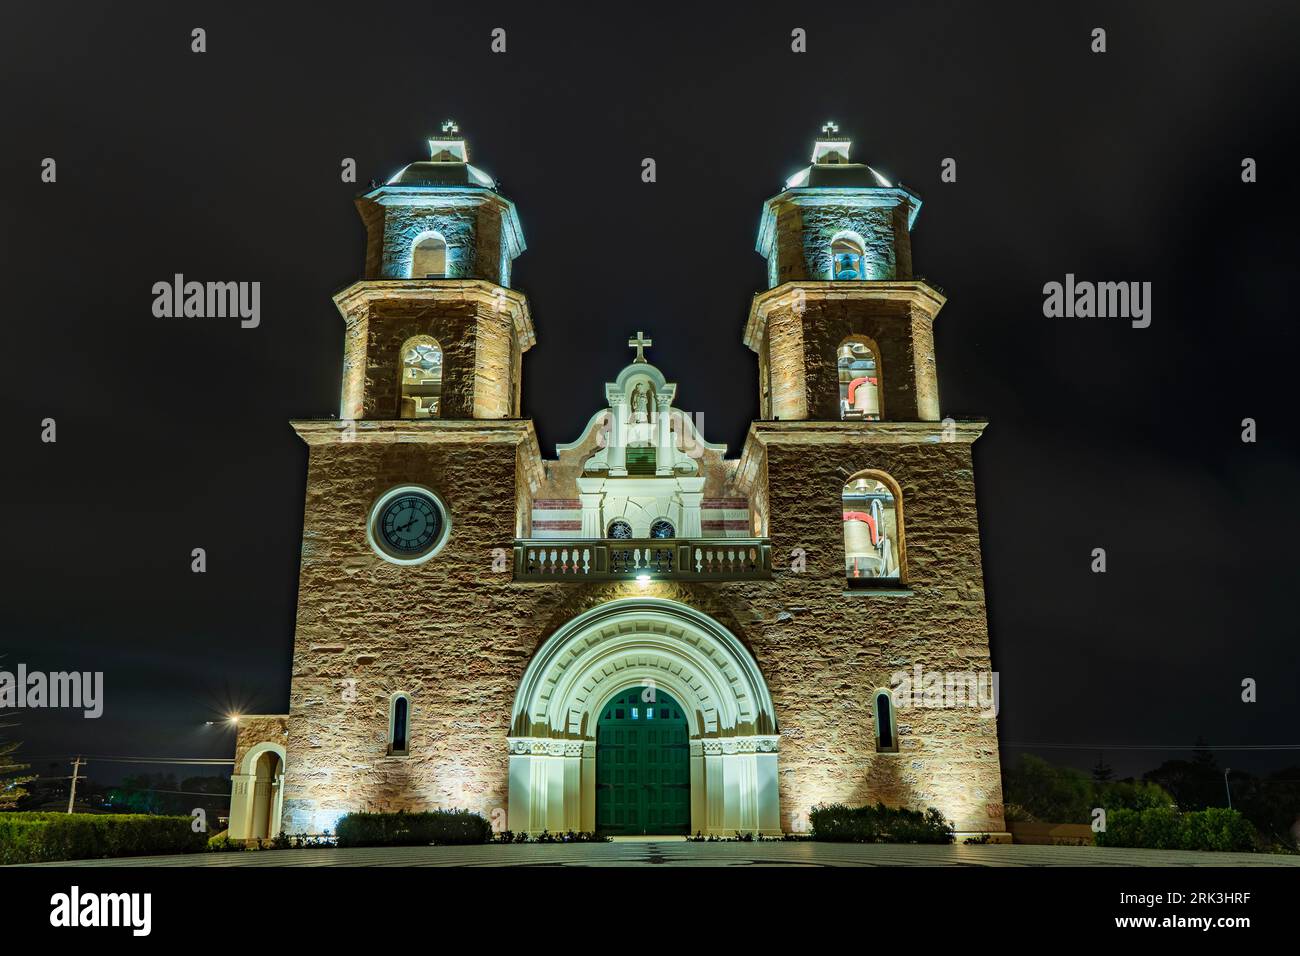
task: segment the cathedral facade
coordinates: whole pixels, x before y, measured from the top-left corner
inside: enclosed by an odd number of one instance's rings
[[[768,288],[754,297],[742,340],[756,355],[760,416],[733,458],[677,406],[677,385],[645,354],[654,342],[638,330],[576,439],[545,455],[520,405],[520,381],[535,334],[527,297],[511,287],[511,263],[526,248],[516,208],[469,159],[465,140],[450,122],[430,144],[431,155],[356,199],[368,235],[364,278],[334,296],[346,326],[340,418],[292,423],[310,454],[289,713],[240,718],[229,835],[240,838],[330,830],[345,812],[467,808],[514,832],[769,834],[803,831],[811,807],[831,802],[939,808],[960,833],[1004,833],[995,713],[954,698],[952,683],[991,675],[971,448],[984,423],[941,419],[932,331],[944,295],[913,274],[910,237],[921,203],[913,192],[848,159],[850,144],[828,123],[806,167],[764,204],[756,249],[767,259]]]

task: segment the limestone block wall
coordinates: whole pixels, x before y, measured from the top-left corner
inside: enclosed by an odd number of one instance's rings
[[[250,749],[261,743],[272,743],[284,746],[287,741],[287,715],[241,715],[237,724],[234,772],[241,772],[244,759]]]
[[[550,634],[581,612],[618,597],[655,596],[678,600],[716,618],[750,649],[770,688],[781,732],[779,767],[782,825],[790,830],[811,805],[825,801],[940,807],[963,830],[1002,830],[996,724],[972,711],[899,712],[900,753],[875,754],[869,691],[917,663],[939,669],[988,669],[989,662],[970,450],[967,444],[828,445],[766,437],[754,474],[766,474],[775,570],[772,581],[695,585],[666,582],[588,585],[515,583],[509,573],[493,573],[492,550],[508,546],[515,533],[521,451],[532,431],[525,423],[499,423],[484,434],[428,441],[317,443],[311,449],[289,727],[284,827],[290,831],[324,829],[347,810],[465,807],[502,822],[508,803],[507,737],[514,694],[533,655]],[[910,594],[845,594],[840,491],[849,473],[866,466],[884,469],[903,486]],[[444,551],[426,564],[403,568],[380,560],[365,543],[368,507],[385,489],[402,482],[426,483],[444,496],[452,510],[452,531]],[[386,756],[387,700],[399,690],[411,694],[410,757]],[[787,556],[797,546],[807,553],[807,572],[791,572]]]
[[[930,421],[939,419],[938,386],[933,340],[934,306],[920,297],[844,289],[838,284],[825,283],[814,286],[794,286],[760,304],[765,322],[765,340],[757,347],[765,353],[770,385],[770,416],[785,421],[806,419],[839,420],[838,346],[850,335],[865,335],[879,350],[882,419],[904,421]]]
[[[519,417],[521,353],[531,342],[531,327],[523,297],[501,287],[473,280],[404,282],[399,288],[360,282],[335,298],[347,322],[341,409],[344,418],[393,419],[400,417],[400,372],[403,344],[417,334],[435,337],[443,351],[441,419],[493,419]]]
[[[776,212],[775,239],[769,257],[769,288],[791,281],[823,281],[832,279],[831,243],[837,232],[854,232],[864,240],[868,280],[903,280],[912,278],[912,260],[908,216],[912,207],[906,202],[895,205],[868,205],[847,196],[841,203],[828,199],[779,201]]]
[[[890,686],[890,674],[920,665],[927,671],[987,671],[991,669],[970,444],[963,442],[913,444],[811,443],[773,438],[767,442],[766,458],[774,580],[767,589],[721,586],[718,591],[744,590],[750,618],[744,625],[775,702],[781,733],[782,811],[797,811],[823,801],[940,807],[963,830],[1004,831],[996,722],[972,708],[900,710],[897,715],[900,753],[876,754],[870,706],[870,690]],[[848,476],[864,467],[885,470],[902,486],[908,593],[898,595],[845,590],[841,490]],[[806,552],[807,571],[791,572],[789,556],[796,547]]]
[[[493,573],[493,550],[510,547],[516,528],[516,447],[531,429],[520,424],[505,432],[434,441],[328,443],[311,445],[289,721],[289,754],[285,793],[286,829],[320,831],[346,810],[467,806],[487,812],[506,803],[505,737],[516,682],[527,660],[519,638],[526,609],[512,593],[508,560],[503,573]],[[416,566],[398,566],[380,559],[366,543],[366,522],[372,502],[384,491],[400,483],[419,483],[437,490],[450,508],[452,525],[446,547],[432,560]],[[388,701],[399,690],[411,697],[410,757],[387,757]]]
[[[477,278],[509,287],[511,259],[501,222],[508,206],[502,198],[487,190],[466,190],[461,194],[444,191],[423,196],[420,204],[383,204],[363,198],[356,201],[367,231],[366,278],[409,279],[412,249],[418,237],[425,232],[438,232],[447,244],[447,273],[450,278]]]

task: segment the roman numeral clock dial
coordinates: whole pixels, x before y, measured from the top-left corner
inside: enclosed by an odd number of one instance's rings
[[[419,563],[433,556],[444,544],[450,529],[450,523],[445,506],[439,497],[431,490],[420,487],[400,487],[386,492],[372,508],[368,530],[368,538],[372,548],[382,557],[391,562],[401,564]]]

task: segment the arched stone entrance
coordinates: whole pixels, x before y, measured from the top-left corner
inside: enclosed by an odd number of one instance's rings
[[[232,839],[270,839],[280,832],[282,811],[285,750],[281,744],[264,742],[251,747],[244,757],[239,771],[232,776],[232,797],[228,836]]]
[[[655,598],[631,598],[603,604],[569,621],[546,641],[530,663],[516,695],[509,738],[509,828],[530,833],[596,830],[596,730],[601,709],[614,695],[635,687],[660,687],[683,707],[689,732],[690,800],[691,833],[730,835],[736,833],[781,834],[777,769],[779,734],[771,699],[756,662],[739,640],[714,619],[678,602]]]

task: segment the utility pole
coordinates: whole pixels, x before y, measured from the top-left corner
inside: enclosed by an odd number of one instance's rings
[[[71,783],[70,794],[67,813],[69,814],[73,813],[79,769],[82,763],[82,758],[78,757],[74,758],[73,767],[74,772],[71,778]]]

